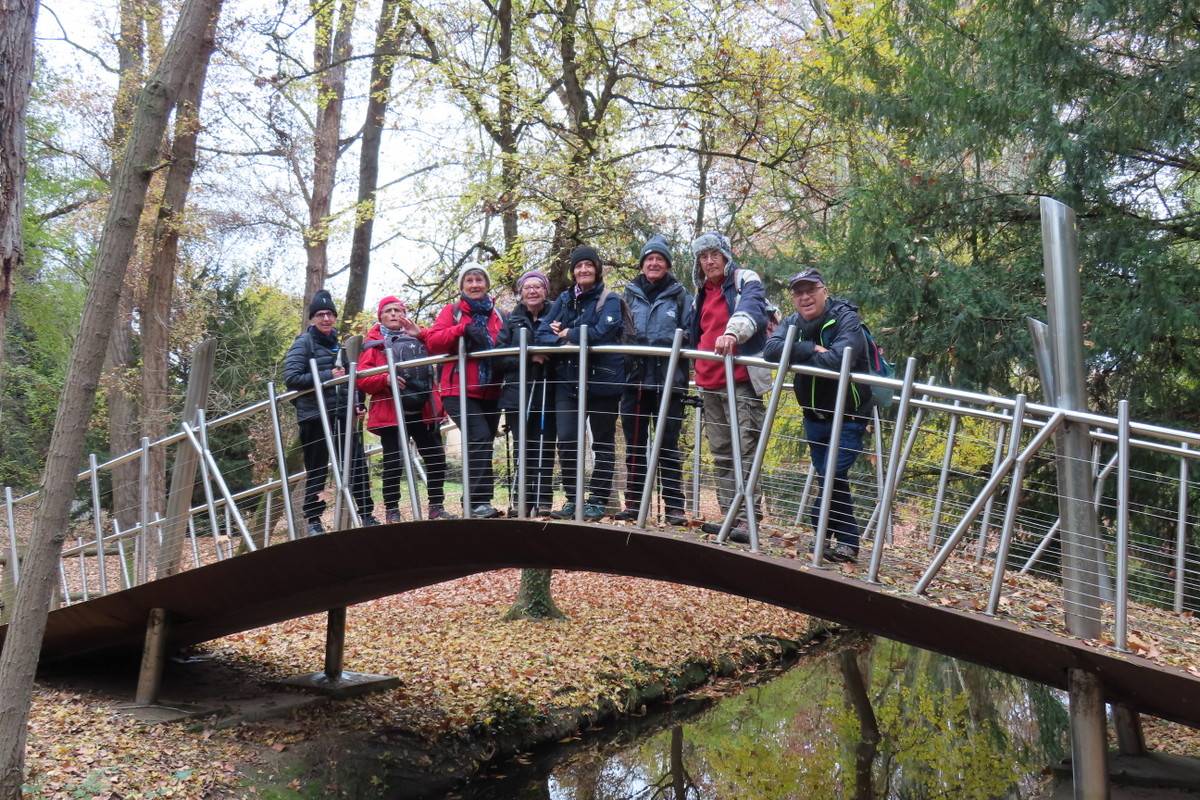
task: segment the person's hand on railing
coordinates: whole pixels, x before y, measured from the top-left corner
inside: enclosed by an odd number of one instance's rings
[[[724,334],[717,338],[714,347],[714,353],[721,356],[732,354],[737,344],[737,338],[731,334]]]
[[[331,369],[331,374],[333,378],[339,378],[347,374],[344,368],[340,366],[336,366]]]
[[[561,322],[556,320],[551,322],[549,326],[552,331],[560,339],[566,339],[570,330]]]
[[[468,325],[463,334],[467,342],[467,350],[471,352],[475,352],[488,349],[489,347],[486,331],[476,325]]]

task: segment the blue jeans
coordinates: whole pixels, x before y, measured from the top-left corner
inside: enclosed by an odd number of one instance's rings
[[[867,422],[860,418],[846,416],[843,420],[839,441],[828,529],[834,536],[839,544],[846,544],[857,554],[859,546],[859,526],[854,514],[853,499],[847,474],[861,452]],[[832,419],[819,419],[806,415],[804,419],[804,429],[817,478],[814,500],[809,510],[809,520],[815,531],[818,527],[822,492],[833,423]]]

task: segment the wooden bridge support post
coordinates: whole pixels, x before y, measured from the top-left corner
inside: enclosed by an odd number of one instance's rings
[[[1072,667],[1068,672],[1069,711],[1072,753],[1072,774],[1075,800],[1108,800],[1109,794],[1107,759],[1107,728],[1102,686],[1098,677],[1084,670]]]
[[[1148,755],[1140,719],[1138,712],[1123,704],[1114,704],[1113,709],[1113,722],[1117,739],[1119,754],[1126,756],[1143,756]]]
[[[144,647],[135,698],[135,704],[142,706],[153,705],[157,700],[161,687],[166,657],[166,645],[169,632],[168,614],[164,608],[152,608],[148,617]]]
[[[343,671],[346,622],[346,607],[330,609],[327,613],[327,629],[324,674],[327,680],[335,683],[341,679]]]

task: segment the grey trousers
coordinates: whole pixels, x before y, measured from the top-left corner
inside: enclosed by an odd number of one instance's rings
[[[718,501],[722,512],[726,512],[736,493],[736,484],[733,455],[734,438],[731,433],[727,395],[724,390],[701,390],[704,431],[713,457],[716,475]],[[744,478],[748,476],[754,453],[765,420],[765,407],[761,398],[753,390],[750,383],[735,383],[735,389],[739,434],[738,439]],[[744,509],[739,511],[737,522],[746,522]]]

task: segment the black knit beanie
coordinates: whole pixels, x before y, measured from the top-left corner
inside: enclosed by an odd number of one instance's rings
[[[331,311],[336,318],[338,312],[331,296],[327,290],[321,289],[315,293],[309,305],[308,312],[308,318],[311,319],[320,311]]]
[[[570,261],[572,276],[576,265],[580,262],[585,260],[589,260],[596,266],[597,274],[597,280],[599,280],[603,273],[603,266],[598,251],[593,247],[589,245],[579,245],[572,250],[570,254]]]

